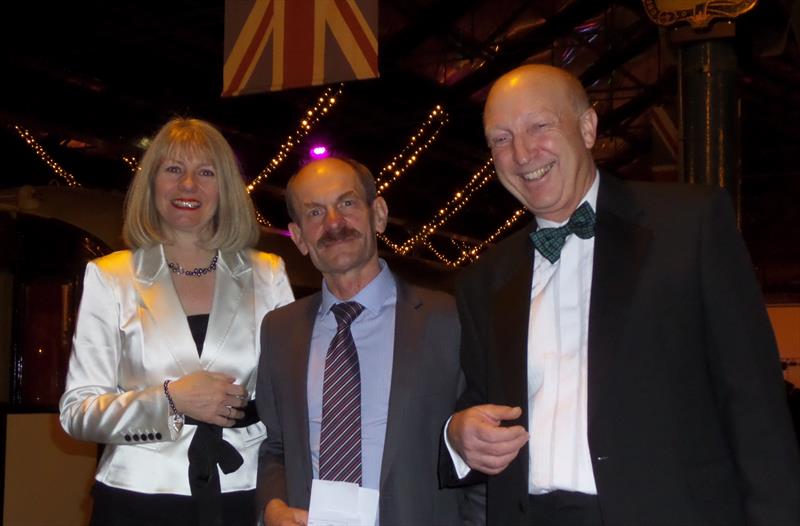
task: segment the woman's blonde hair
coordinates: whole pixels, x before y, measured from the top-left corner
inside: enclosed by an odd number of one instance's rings
[[[206,157],[214,167],[219,187],[219,200],[209,237],[200,241],[205,249],[240,250],[254,245],[258,241],[259,231],[252,202],[248,194],[235,156],[229,144],[214,126],[203,120],[187,118],[175,118],[164,125],[152,140],[140,163],[139,168],[129,188],[125,201],[125,220],[123,228],[123,237],[127,245],[133,249],[150,246],[171,241],[163,226],[154,201],[154,181],[164,159],[186,155]]]

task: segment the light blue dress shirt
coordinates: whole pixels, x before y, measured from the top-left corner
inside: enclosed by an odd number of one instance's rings
[[[391,381],[395,326],[396,288],[395,279],[384,260],[380,260],[381,272],[350,301],[356,301],[366,308],[352,324],[351,329],[359,358],[361,382],[362,472],[362,487],[378,490],[386,429]],[[309,434],[311,458],[314,478],[319,478],[319,454],[322,408],[323,379],[326,353],[337,328],[337,323],[330,309],[333,304],[340,302],[330,291],[323,280],[321,305],[316,317],[312,334],[307,381],[307,393],[309,408]]]

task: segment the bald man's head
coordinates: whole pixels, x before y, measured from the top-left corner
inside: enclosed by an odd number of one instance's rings
[[[298,222],[298,218],[294,200],[293,186],[298,176],[305,171],[310,173],[319,167],[327,167],[327,165],[345,164],[356,174],[364,192],[367,202],[371,204],[377,196],[377,188],[375,179],[370,170],[363,164],[353,159],[344,157],[331,156],[327,158],[310,162],[304,166],[299,171],[292,175],[286,185],[285,200],[287,211],[292,221]]]
[[[498,96],[502,92],[520,87],[520,85],[545,83],[560,91],[567,100],[577,116],[591,106],[585,90],[577,77],[563,69],[544,64],[531,64],[518,67],[498,78],[492,86],[487,97],[486,105],[488,106],[492,98]]]
[[[566,71],[548,65],[526,65],[513,70],[498,79],[488,94],[484,111],[484,127],[499,179],[506,189],[538,217],[558,222],[565,220],[579,204],[594,180],[595,168],[591,153],[596,137],[597,117],[579,80]]]

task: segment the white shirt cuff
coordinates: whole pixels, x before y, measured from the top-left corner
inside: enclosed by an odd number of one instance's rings
[[[446,422],[444,430],[444,441],[452,461],[457,475],[459,479],[462,479],[468,475],[471,469],[451,445],[449,441],[447,432],[452,415]]]

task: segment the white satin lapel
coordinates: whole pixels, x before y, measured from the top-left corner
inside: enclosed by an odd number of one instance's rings
[[[253,287],[248,285],[252,280],[252,267],[241,252],[226,252],[220,254],[216,275],[214,298],[201,359],[205,369],[209,369],[216,359],[227,338],[242,338],[241,345],[229,346],[229,351],[236,350],[246,344],[245,348],[250,349],[254,340],[252,332],[255,328]],[[229,334],[235,322],[237,334]],[[238,334],[243,331],[251,334]]]
[[[143,311],[140,315],[145,342],[144,357],[152,350],[156,352],[169,354],[180,367],[182,374],[188,374],[199,369],[199,358],[196,346],[191,334],[185,314],[171,279],[163,252],[164,247],[160,246],[137,250],[134,259],[136,277],[135,284],[140,298]],[[153,360],[159,362],[163,361],[154,355]]]

